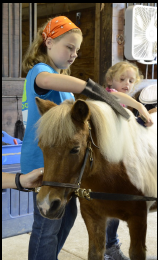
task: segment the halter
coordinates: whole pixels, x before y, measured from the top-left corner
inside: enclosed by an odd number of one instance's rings
[[[92,148],[91,143],[96,147],[99,149],[100,148],[96,145],[95,144],[92,137],[91,131],[91,127],[89,122],[87,121],[89,132],[89,137],[88,139],[86,151],[83,164],[81,168],[81,169],[77,183],[78,184],[64,183],[54,182],[44,181],[42,182],[42,186],[46,186],[61,187],[67,188],[78,189],[74,192],[76,193],[78,191],[78,193],[80,188],[82,177],[84,172],[88,157],[90,154],[90,167],[92,167],[93,160],[92,153],[93,152]]]

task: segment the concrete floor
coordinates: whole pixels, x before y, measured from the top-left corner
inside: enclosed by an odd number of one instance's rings
[[[59,260],[87,260],[88,244],[88,238],[87,231],[79,210],[78,211],[78,215],[74,225],[66,241],[64,246],[59,255]],[[29,242],[30,234],[24,234],[8,238],[2,239],[2,260],[27,260],[28,250],[28,246]],[[147,260],[157,260],[157,212],[153,213],[150,213],[148,216],[147,243],[146,241],[147,247]],[[120,221],[118,232],[120,243],[122,243],[121,248],[124,254],[128,257],[129,242],[130,244],[129,236],[129,232],[127,226],[125,222]],[[79,209],[79,203],[78,206]]]

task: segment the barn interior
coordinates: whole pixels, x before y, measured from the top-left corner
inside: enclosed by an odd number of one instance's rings
[[[109,67],[120,61],[126,59],[124,55],[124,40],[125,11],[128,6],[133,5],[133,3],[59,3],[3,3],[2,8],[2,130],[13,136],[14,134],[15,124],[18,120],[22,120],[22,115],[21,108],[23,88],[24,82],[26,75],[22,70],[22,61],[26,51],[36,35],[38,28],[45,23],[49,19],[61,15],[65,15],[77,25],[82,31],[84,39],[75,62],[71,67],[71,75],[84,80],[90,78],[103,86],[105,74]],[[134,61],[138,66],[146,79],[157,79],[157,64],[154,66],[148,66],[148,72],[146,76],[146,65]],[[144,4],[145,5],[155,6],[155,3]],[[80,95],[76,95],[75,98],[85,98]]]

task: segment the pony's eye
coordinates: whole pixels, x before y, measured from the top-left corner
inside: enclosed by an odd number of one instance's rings
[[[81,147],[73,147],[75,148],[71,149],[70,154],[75,154],[79,152],[80,148]]]

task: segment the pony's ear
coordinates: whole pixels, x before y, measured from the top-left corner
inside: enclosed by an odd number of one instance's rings
[[[78,99],[74,104],[71,110],[71,117],[77,121],[82,122],[84,122],[88,118],[90,113],[89,108],[86,102],[82,100]]]
[[[37,97],[36,98],[36,103],[40,113],[42,115],[50,109],[55,106],[57,105],[53,102],[48,100],[44,100]]]

